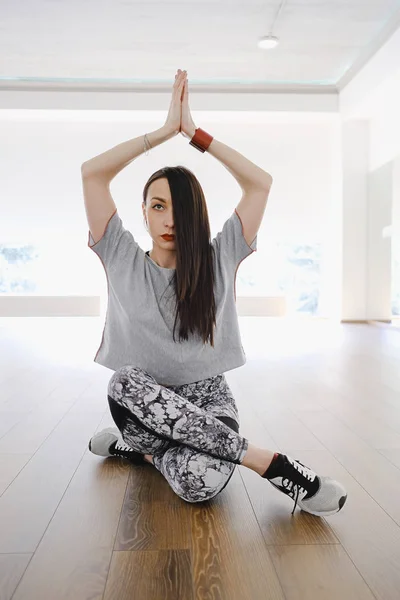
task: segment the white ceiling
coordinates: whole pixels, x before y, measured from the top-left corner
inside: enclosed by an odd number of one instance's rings
[[[307,86],[317,89],[340,89],[361,67],[400,24],[400,0],[282,0],[182,0],[177,2],[148,0],[137,2],[133,0],[26,0],[22,3],[14,0],[2,0],[0,6],[0,88],[31,82],[47,81],[74,84],[96,81],[99,85],[132,83],[170,85],[178,68],[187,69],[190,84],[203,84],[216,89],[228,84],[297,89]],[[274,50],[260,50],[257,46],[258,38],[269,33],[275,19],[272,33],[280,38],[280,44]]]

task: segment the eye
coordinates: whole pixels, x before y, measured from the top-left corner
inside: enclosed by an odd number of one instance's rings
[[[162,206],[161,207],[163,206],[161,204],[157,204],[152,207],[155,208],[158,206]]]

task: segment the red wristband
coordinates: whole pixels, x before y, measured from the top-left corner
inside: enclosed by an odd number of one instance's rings
[[[200,151],[204,153],[212,142],[213,138],[212,136],[200,128],[195,129],[195,134],[189,143]]]

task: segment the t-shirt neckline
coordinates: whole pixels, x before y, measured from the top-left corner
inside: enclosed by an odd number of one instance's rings
[[[176,270],[175,268],[168,268],[162,267],[155,262],[149,255],[149,252],[151,251],[146,251],[145,255],[146,255],[153,265],[154,265],[159,269],[163,271],[167,271],[172,272]]]

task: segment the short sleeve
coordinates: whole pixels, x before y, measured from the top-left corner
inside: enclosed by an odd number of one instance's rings
[[[244,237],[242,223],[236,209],[231,216],[225,222],[222,229],[215,237],[212,242],[216,251],[222,260],[229,262],[236,268],[245,258],[257,250],[257,234],[250,247],[247,243]]]
[[[100,257],[105,267],[109,269],[113,268],[119,263],[133,259],[139,247],[130,231],[125,229],[121,219],[116,209],[106,226],[105,230],[101,239],[95,243],[89,230],[89,234],[88,247],[92,250]]]

